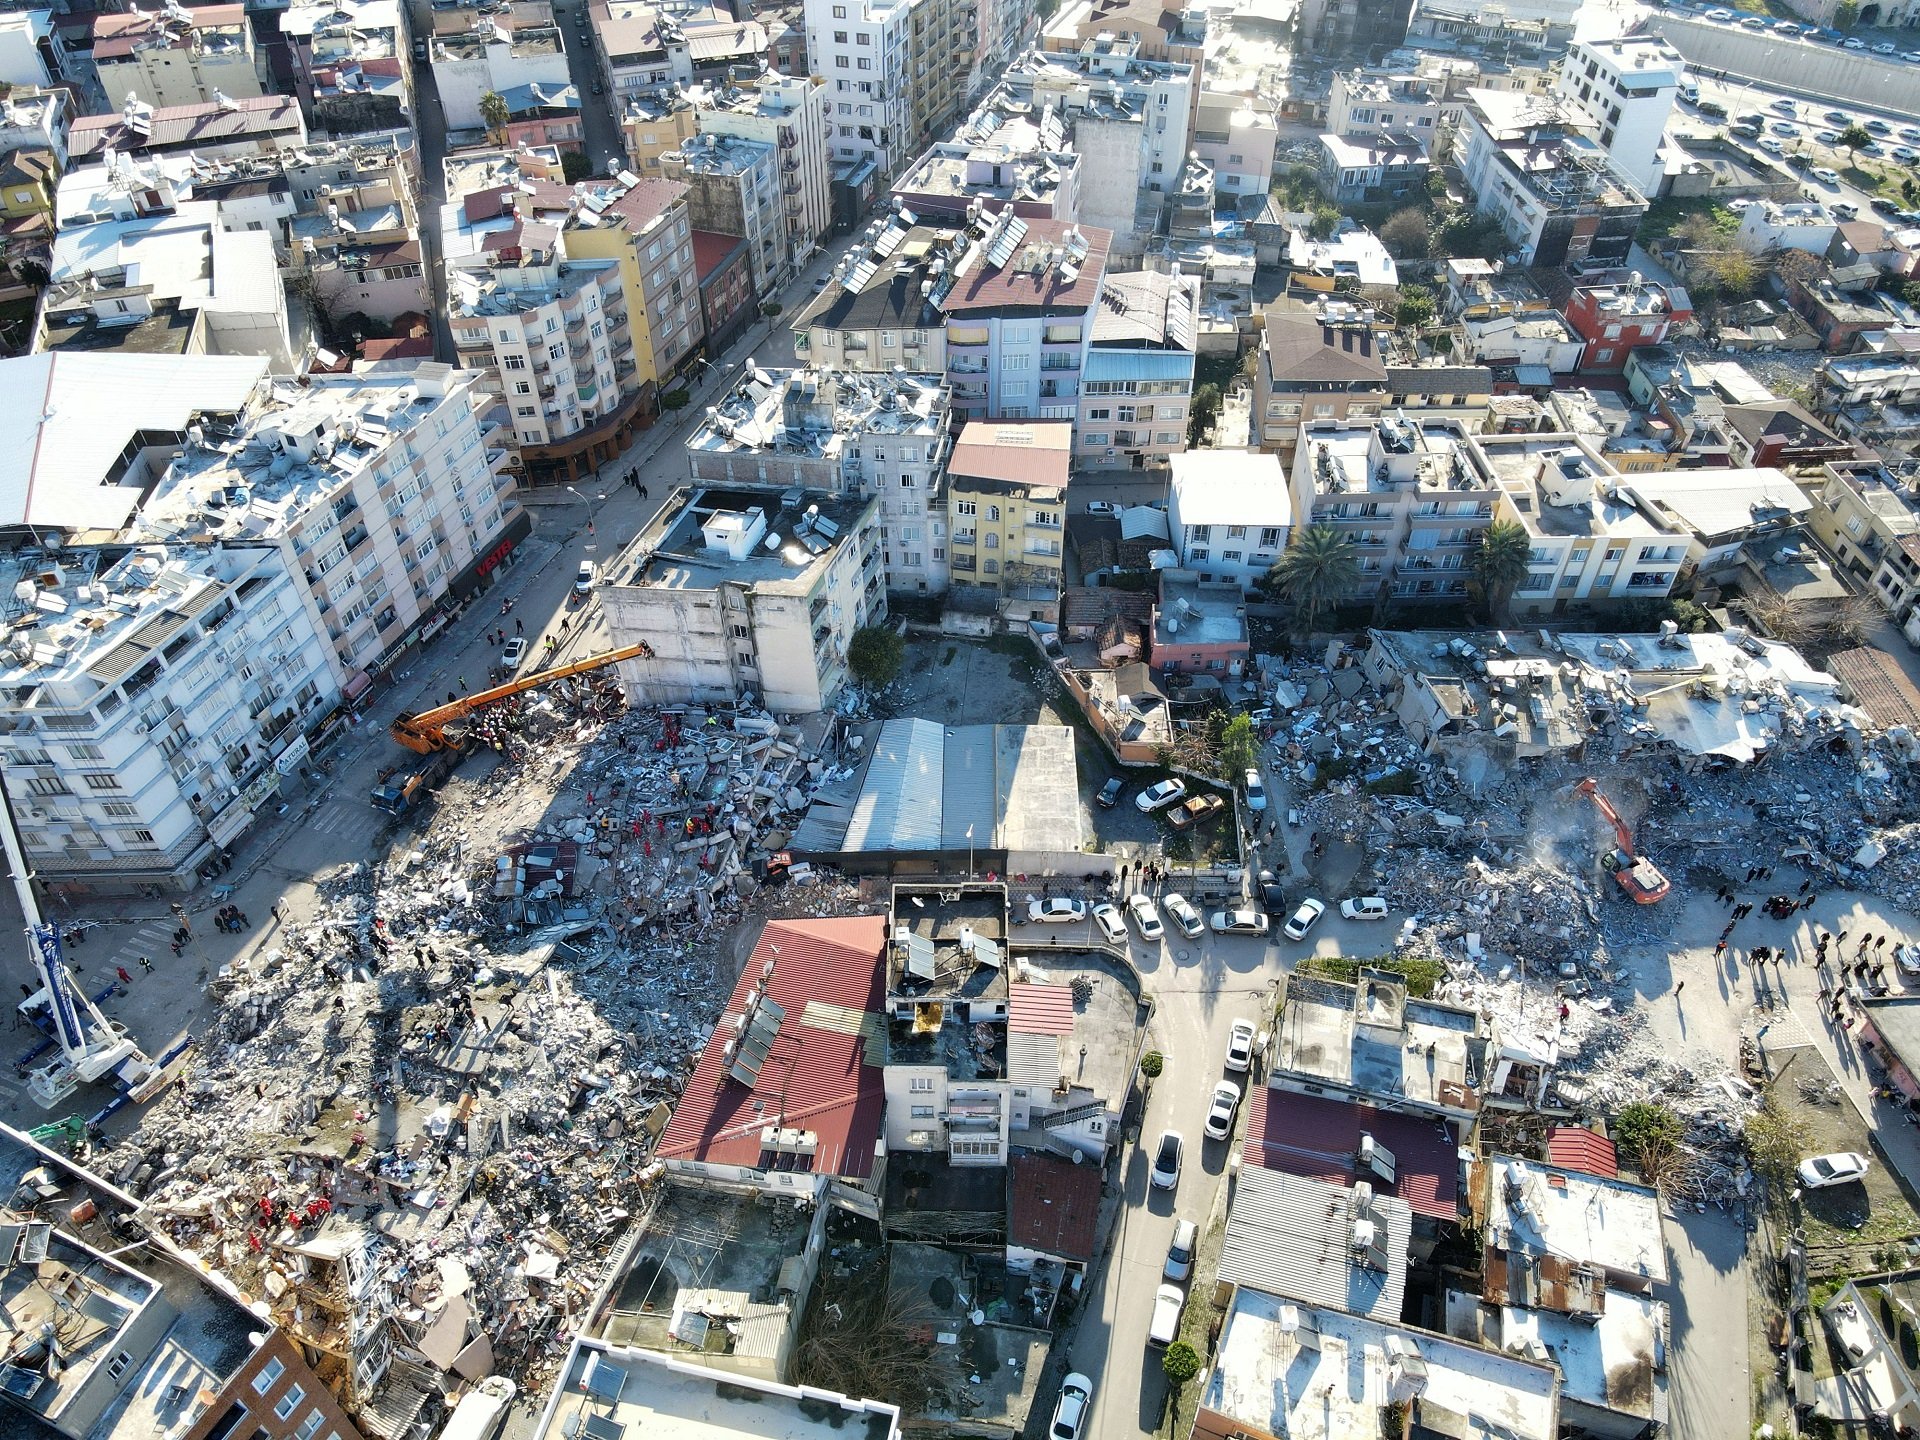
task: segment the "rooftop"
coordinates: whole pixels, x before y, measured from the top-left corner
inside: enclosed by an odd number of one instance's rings
[[[1273,1068],[1366,1096],[1392,1097],[1399,1102],[1467,1113],[1479,1109],[1473,1078],[1487,1069],[1483,1028],[1477,1011],[1408,996],[1403,978],[1383,971],[1363,970],[1355,984],[1296,974],[1287,979],[1286,1006],[1278,1028],[1278,1051]]]
[[[1237,1290],[1223,1323],[1215,1365],[1205,1379],[1200,1405],[1224,1421],[1284,1440],[1376,1440],[1389,1404],[1407,1403],[1414,1434],[1503,1436],[1507,1440],[1551,1440],[1557,1429],[1559,1387],[1554,1369],[1426,1332],[1283,1300],[1254,1289]]]
[[[1860,646],[1830,653],[1825,662],[1834,674],[1846,687],[1853,700],[1870,714],[1879,728],[1890,728],[1894,726],[1920,727],[1920,692],[1893,656],[1875,646]]]
[[[974,480],[996,481],[1020,488],[1065,490],[1069,477],[1072,424],[1055,422],[968,421],[956,442],[948,463],[949,475]]]
[[[1446,420],[1412,420],[1397,414],[1366,423],[1308,422],[1294,460],[1297,475],[1311,475],[1312,494],[1319,496],[1374,493],[1394,494],[1411,485],[1417,491],[1455,491],[1463,495],[1494,490],[1496,481],[1478,446],[1469,441],[1458,426]]]
[[[1372,385],[1385,389],[1387,368],[1369,321],[1330,323],[1330,319],[1306,310],[1292,310],[1277,306],[1269,309],[1262,340],[1263,360],[1276,390],[1283,390],[1290,384],[1329,382]]]
[[[1286,263],[1296,273],[1348,281],[1353,284],[1370,287],[1392,287],[1398,284],[1397,266],[1383,243],[1371,231],[1358,227],[1351,227],[1325,240],[1313,238],[1310,233],[1299,230],[1290,231]],[[1348,159],[1341,164],[1363,164],[1367,161]]]
[[[121,153],[214,145],[254,138],[263,141],[305,136],[297,100],[289,96],[265,96],[153,109],[142,108],[137,119],[130,121],[125,112],[83,116],[74,120],[69,137],[70,155],[75,162],[100,155],[110,147]]]
[[[1484,1225],[1489,1249],[1536,1262],[1552,1256],[1661,1284],[1670,1278],[1658,1192],[1614,1178],[1605,1178],[1497,1153],[1486,1160],[1489,1191]]]
[[[1219,1281],[1390,1322],[1399,1319],[1407,1271],[1413,1213],[1403,1200],[1376,1193],[1368,1181],[1348,1186],[1256,1167],[1244,1168],[1234,1188],[1218,1270]]]
[[[1025,114],[1007,115],[987,105],[962,122],[954,140],[936,142],[907,168],[891,188],[895,195],[954,200],[963,206],[975,198],[1031,204],[1052,203],[1079,168],[1079,156],[1068,148],[1061,122],[1051,111],[1037,121]]]
[[[1247,646],[1246,596],[1238,583],[1204,582],[1187,572],[1163,569],[1159,576],[1159,602],[1153,613],[1155,649],[1177,649],[1183,646]]]
[[[1013,1155],[1008,1164],[1008,1244],[1070,1261],[1087,1262],[1093,1260],[1103,1180],[1098,1166],[1072,1163],[1058,1156],[1020,1152]]]
[[[1624,479],[1621,488],[1647,513],[1669,518],[1704,541],[1732,535],[1761,526],[1778,526],[1805,518],[1813,503],[1803,489],[1778,468],[1759,467],[1637,473]]]
[[[760,453],[824,457],[840,455],[850,434],[944,436],[950,401],[944,377],[937,374],[860,373],[827,369],[765,369],[749,365],[736,385],[721,398],[686,442],[687,450],[699,453]]]
[[[1605,1311],[1595,1316],[1576,1316],[1554,1311],[1487,1305],[1471,1294],[1449,1290],[1446,1296],[1446,1323],[1449,1334],[1513,1356],[1555,1364],[1560,1368],[1562,1402],[1577,1402],[1663,1426],[1668,1418],[1667,1387],[1669,1324],[1668,1305],[1647,1295],[1617,1291],[1608,1293]]]
[[[899,1440],[898,1408],[875,1401],[858,1400],[813,1388],[785,1386],[736,1373],[716,1371],[643,1350],[613,1347],[599,1340],[574,1339],[531,1440],[560,1440],[583,1432],[595,1440],[757,1440]]]
[[[1483,437],[1480,446],[1517,518],[1531,533],[1546,537],[1590,536],[1641,537],[1681,533],[1680,528],[1664,517],[1650,516],[1633,503],[1632,496],[1610,465],[1569,434],[1539,434]]]
[[[1007,892],[1003,885],[947,887],[899,885],[893,889],[887,987],[888,997],[922,1000],[1006,1000]],[[908,1037],[896,1035],[892,1055],[899,1060]]]
[[[831,563],[847,533],[878,503],[871,499],[796,488],[787,490],[703,484],[677,489],[659,513],[609,566],[610,583],[652,588],[703,590],[725,584],[748,587],[765,593],[808,594]]]
[[[1143,1014],[1138,1005],[1138,977],[1102,952],[1090,949],[1082,952],[1054,951],[1044,956],[1044,969],[1016,955],[1008,1008],[1009,1079],[1016,1086],[1098,1102],[1116,1116],[1126,1104],[1127,1088],[1137,1060]],[[1047,1148],[1055,1131],[1024,1132],[1012,1131],[1013,1144],[1038,1150]]]
[[[678,165],[691,175],[737,176],[750,173],[757,167],[764,167],[770,171],[776,147],[770,142],[704,132],[687,137],[678,150],[662,155],[663,162]]]
[[[1196,278],[1151,271],[1112,274],[1106,277],[1101,306],[1095,312],[1091,343],[1100,349],[1165,349],[1189,352],[1194,350],[1199,283]]]
[[[1414,1213],[1449,1223],[1459,1218],[1460,1157],[1448,1121],[1434,1117],[1270,1086],[1254,1085],[1242,1154],[1244,1166],[1273,1169],[1346,1186],[1364,1178],[1380,1193],[1405,1199]],[[1383,1166],[1363,1158],[1362,1140],[1367,1137],[1393,1158]]]

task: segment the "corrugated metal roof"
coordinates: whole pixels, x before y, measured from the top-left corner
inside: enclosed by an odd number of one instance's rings
[[[1358,1177],[1356,1161],[1361,1135],[1370,1134],[1396,1156],[1397,1178],[1392,1186],[1375,1180],[1376,1190],[1403,1198],[1416,1213],[1450,1221],[1459,1219],[1459,1161],[1457,1137],[1442,1118],[1379,1110],[1372,1106],[1257,1085],[1249,1103],[1249,1117],[1242,1155],[1244,1164],[1347,1185]]]
[[[1050,1091],[1061,1077],[1061,1054],[1059,1037],[1046,1034],[1010,1034],[1008,1038],[1008,1078],[1014,1086],[1043,1088]]]
[[[1612,1141],[1591,1130],[1580,1127],[1556,1127],[1548,1133],[1548,1157],[1553,1164],[1575,1171],[1607,1178],[1618,1178],[1617,1150]]]
[[[1363,1216],[1356,1213],[1355,1190],[1348,1186],[1247,1165],[1236,1184],[1218,1269],[1219,1280],[1388,1322],[1398,1321],[1406,1276],[1413,1212],[1404,1200],[1374,1193]],[[1376,1227],[1372,1255],[1385,1258],[1383,1271],[1358,1262],[1354,1235],[1355,1221],[1363,1218]]]
[[[1093,1258],[1101,1187],[1100,1167],[1074,1164],[1051,1156],[1023,1153],[1014,1155],[1009,1165],[1009,1244],[1070,1260],[1085,1261]]]
[[[939,819],[944,849],[963,850],[972,845],[982,850],[995,845],[996,786],[996,727],[988,724],[957,727],[945,734],[941,813]],[[974,833],[970,842],[967,832],[971,826]]]
[[[1089,350],[1083,373],[1084,381],[1167,380],[1191,379],[1194,373],[1194,360],[1192,354],[1145,350],[1118,351],[1096,349]]]
[[[895,719],[883,725],[847,830],[843,848],[851,851],[906,850],[939,850],[942,841],[940,819],[943,794],[944,730],[940,723],[918,719]]]
[[[1075,1023],[1073,994],[1069,987],[1015,981],[1009,987],[1008,1028],[1010,1034],[1071,1035]]]

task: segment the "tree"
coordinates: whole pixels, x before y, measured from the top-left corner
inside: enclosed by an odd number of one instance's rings
[[[1407,328],[1418,328],[1431,322],[1438,308],[1432,291],[1421,285],[1410,284],[1401,287],[1396,308],[1396,325]]]
[[[1190,448],[1200,448],[1218,415],[1221,409],[1222,393],[1219,385],[1208,383],[1200,385],[1195,391],[1190,407],[1188,442]]]
[[[1240,713],[1228,720],[1222,729],[1217,751],[1215,772],[1224,784],[1235,784],[1257,761],[1257,743],[1251,717]]]
[[[487,128],[491,140],[498,145],[505,145],[507,138],[506,128],[511,116],[510,106],[498,92],[489,91],[480,98],[478,105],[480,117]]]
[[[1310,635],[1322,611],[1338,601],[1357,582],[1360,572],[1357,553],[1352,541],[1331,526],[1317,525],[1296,531],[1292,541],[1271,568],[1267,578],[1272,588],[1293,604],[1295,631],[1302,639]]]
[[[1192,1344],[1185,1340],[1177,1340],[1168,1346],[1163,1356],[1163,1372],[1171,1389],[1178,1390],[1198,1374],[1201,1365],[1200,1358]]]
[[[1331,205],[1319,205],[1314,208],[1310,227],[1311,238],[1322,240],[1330,238],[1337,228],[1341,218],[1339,210]]]
[[[571,185],[587,179],[594,172],[591,160],[584,154],[572,151],[562,151],[561,158],[563,176],[566,182]]]
[[[1156,1079],[1164,1072],[1164,1057],[1161,1052],[1149,1050],[1143,1054],[1140,1061],[1140,1073],[1149,1081]]]
[[[1784,283],[1789,282],[1807,285],[1814,281],[1828,268],[1823,260],[1804,250],[1783,247],[1771,257],[1773,273]]]
[[[1419,260],[1428,258],[1431,252],[1431,239],[1428,213],[1419,206],[1407,206],[1391,214],[1379,229],[1379,237],[1389,253],[1402,260]]]
[[[1850,165],[1857,160],[1857,151],[1874,142],[1874,137],[1863,125],[1856,121],[1847,125],[1839,134],[1837,144],[1848,150]]]
[[[1783,1108],[1769,1095],[1763,1101],[1760,1110],[1748,1117],[1744,1129],[1744,1137],[1753,1169],[1767,1182],[1784,1190],[1793,1186],[1798,1163],[1810,1146],[1809,1127],[1804,1119]]]
[[[1663,1175],[1668,1173],[1684,1134],[1684,1127],[1678,1115],[1664,1104],[1643,1101],[1628,1104],[1615,1116],[1612,1126],[1613,1137],[1619,1147],[1632,1160],[1648,1183],[1658,1186]]]
[[[1832,24],[1836,30],[1850,31],[1858,21],[1860,10],[1859,0],[1838,0],[1833,13]]]
[[[1435,233],[1433,243],[1436,252],[1450,257],[1492,259],[1498,257],[1506,245],[1505,236],[1498,222],[1462,207],[1450,212],[1441,222]]]
[[[1512,595],[1526,575],[1532,547],[1526,531],[1518,522],[1502,519],[1493,521],[1481,534],[1471,559],[1472,568],[1486,601],[1489,619],[1496,619],[1504,613]]]
[[[905,646],[901,636],[888,625],[866,626],[855,633],[849,645],[847,658],[850,671],[860,683],[876,688],[885,686],[897,676],[904,662]]]

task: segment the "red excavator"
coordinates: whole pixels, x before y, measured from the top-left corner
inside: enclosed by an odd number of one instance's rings
[[[1589,776],[1579,781],[1574,791],[1590,798],[1613,828],[1618,842],[1617,847],[1601,856],[1602,866],[1611,873],[1624,891],[1638,904],[1649,905],[1664,899],[1670,892],[1670,881],[1651,861],[1635,852],[1631,832],[1611,803],[1599,791],[1597,781]]]

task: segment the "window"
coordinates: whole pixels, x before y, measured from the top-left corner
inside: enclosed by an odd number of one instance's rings
[[[911,1077],[909,1087],[911,1093],[932,1093],[934,1086],[932,1077]]]
[[[264,1395],[274,1386],[285,1372],[284,1363],[277,1358],[270,1358],[252,1380],[252,1386],[256,1394]]]
[[[1272,549],[1277,548],[1280,542],[1280,530],[1276,527],[1264,527],[1261,532],[1260,545],[1262,549]]]
[[[288,1420],[305,1400],[304,1388],[296,1384],[291,1386],[274,1408],[275,1416],[283,1421]]]
[[[1227,539],[1244,539],[1246,535],[1246,527],[1241,525],[1229,525],[1227,528]]]
[[[963,516],[977,516],[977,502],[970,500],[960,500],[955,502],[955,514]]]
[[[844,30],[835,30],[833,33],[833,40],[835,44],[845,45],[848,41],[849,37],[848,32]]]
[[[76,761],[100,761],[104,759],[104,753],[98,746],[81,744],[66,746],[72,759]]]
[[[856,44],[863,46],[871,46],[871,36],[867,33],[860,33],[855,38]]]
[[[119,1379],[131,1365],[134,1357],[130,1351],[121,1351],[114,1357],[107,1367],[110,1378]]]
[[[296,1440],[312,1440],[324,1422],[324,1414],[316,1408],[305,1419],[296,1434]]]
[[[513,355],[505,357],[503,364],[505,369],[517,371],[526,369],[526,359],[521,356]]]
[[[872,70],[872,60],[868,57],[863,56],[858,58],[857,63],[857,68],[864,71]]]
[[[989,574],[997,574],[999,571],[998,559],[988,558],[983,561],[983,572]]]
[[[100,773],[89,773],[82,776],[89,789],[100,790],[118,790],[122,788],[119,780],[114,774]]]
[[[515,394],[520,395],[528,395],[532,393],[531,383],[523,380],[515,382]]]
[[[1604,556],[1604,561],[1617,561],[1625,555],[1625,545],[1611,545],[1606,548]]]
[[[935,1107],[930,1105],[912,1105],[911,1110],[911,1118],[918,1119],[924,1119],[933,1118],[935,1114]]]

